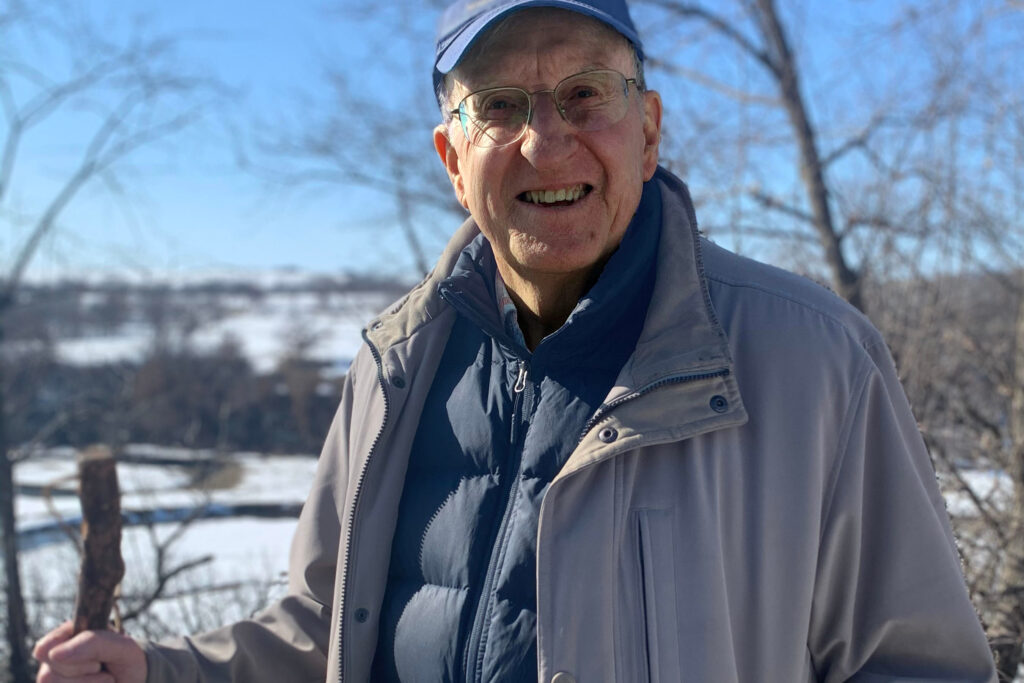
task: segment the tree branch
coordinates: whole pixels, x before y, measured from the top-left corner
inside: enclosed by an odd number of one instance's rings
[[[791,240],[809,245],[817,245],[818,241],[815,235],[787,229],[748,225],[704,223],[704,230],[709,233],[734,231],[746,235],[770,239]]]
[[[209,554],[183,563],[165,572],[162,567],[158,568],[157,582],[153,589],[144,595],[135,597],[138,601],[131,610],[122,613],[121,618],[122,622],[127,622],[138,618],[149,609],[154,603],[163,598],[168,584],[172,579],[188,571],[213,561],[214,557]]]
[[[720,34],[736,44],[745,53],[763,65],[774,74],[778,75],[778,68],[771,58],[768,52],[756,45],[744,35],[729,21],[707,9],[698,5],[672,0],[650,0],[649,4],[672,12],[685,19],[698,19],[703,21]]]
[[[60,215],[80,190],[95,175],[138,148],[179,130],[190,123],[197,115],[195,110],[176,116],[169,120],[143,129],[120,140],[104,151],[110,139],[124,123],[126,118],[135,107],[146,99],[143,93],[132,93],[123,99],[118,107],[109,114],[90,142],[79,165],[47,207],[23,246],[18,250],[15,262],[0,293],[0,300],[10,299],[17,288],[29,263],[42,240],[53,230]]]
[[[946,465],[946,470],[956,481],[957,489],[967,495],[971,502],[990,530],[997,535],[1002,546],[1007,544],[1007,537],[1006,532],[1000,519],[987,501],[981,498],[965,478],[957,465],[952,460],[946,450],[938,445],[927,432],[923,430],[922,434],[928,446],[929,452],[938,453],[940,458]]]
[[[797,219],[813,227],[816,225],[814,217],[806,212],[794,206],[788,204],[761,191],[751,191],[750,196],[762,206],[767,209],[775,211]]]
[[[4,110],[8,117],[9,126],[0,163],[0,201],[2,201],[9,186],[18,149],[24,134],[30,129],[51,114],[72,97],[86,91],[130,62],[128,55],[119,55],[117,58],[100,63],[78,76],[38,94],[19,110],[14,102],[13,96],[4,85]]]
[[[778,98],[744,92],[709,76],[705,73],[697,69],[693,69],[678,65],[656,57],[646,57],[645,62],[652,67],[660,69],[671,75],[680,76],[740,103],[777,108],[782,106]]]
[[[871,138],[877,131],[885,121],[887,117],[880,112],[876,112],[866,126],[856,135],[847,140],[834,150],[828,154],[824,156],[821,163],[823,167],[827,168],[851,151],[858,149],[867,149],[867,145]]]

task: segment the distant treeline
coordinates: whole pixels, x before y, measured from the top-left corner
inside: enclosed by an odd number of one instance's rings
[[[329,316],[367,318],[366,305],[381,307],[407,290],[408,284],[362,276],[314,277],[275,272],[262,280],[213,280],[187,284],[66,281],[22,286],[1,320],[0,369],[7,441],[18,449],[43,444],[81,446],[96,442],[138,443],[277,452],[318,452],[338,403],[341,377],[347,366],[341,358],[328,363],[309,359],[301,320],[295,320],[293,347],[269,369],[255,366],[235,339],[226,337],[219,347],[200,347],[190,342],[192,332],[238,311],[257,310],[268,297],[295,297]],[[148,340],[145,352],[110,362],[101,353],[93,363],[67,362],[57,350],[64,339],[112,338],[128,331]]]
[[[3,340],[8,342],[29,341],[46,343],[61,338],[110,333],[131,324],[142,325],[158,331],[169,326],[186,331],[212,319],[216,319],[241,302],[257,303],[274,294],[306,294],[321,298],[326,304],[333,297],[370,293],[377,294],[390,301],[407,291],[410,286],[394,280],[357,275],[333,277],[325,276],[287,277],[279,275],[277,280],[267,281],[223,279],[181,284],[157,282],[135,283],[114,280],[93,282],[73,280],[20,285],[12,306],[5,313]]]
[[[405,284],[322,280],[312,284],[209,283],[176,288],[163,285],[91,285],[71,283],[23,288],[18,304],[3,321],[5,345],[0,345],[0,362],[8,443],[20,449],[32,444],[81,446],[95,442],[138,443],[275,452],[318,452],[337,406],[344,367],[309,359],[301,342],[269,370],[257,369],[230,337],[217,348],[196,348],[187,342],[189,329],[222,316],[225,309],[283,291],[325,297],[323,305],[344,315],[342,292],[373,291],[396,299]],[[1018,271],[957,274],[871,282],[865,293],[872,321],[882,330],[897,362],[898,371],[933,454],[957,462],[984,465],[1009,444],[1015,391],[1015,351],[1024,341],[1020,284],[1024,275]],[[142,359],[84,365],[62,362],[54,349],[60,340],[88,330],[121,330],[126,324],[148,328],[153,342]]]
[[[18,363],[6,367],[8,432],[11,444],[38,444],[83,446],[93,443],[149,443],[190,447],[275,452],[318,452],[339,401],[340,377],[326,375],[323,364],[299,358],[283,361],[273,372],[261,374],[230,344],[211,352],[156,350],[141,363],[123,362],[86,366],[61,364],[45,353],[21,355]]]

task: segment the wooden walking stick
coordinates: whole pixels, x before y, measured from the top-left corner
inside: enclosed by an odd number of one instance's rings
[[[124,574],[125,567],[121,552],[121,536],[122,528],[119,489],[114,456],[106,446],[95,446],[86,450],[79,458],[80,485],[79,489],[82,511],[82,555],[74,619],[74,630],[76,634],[84,630],[101,630],[109,628],[110,616],[115,600],[115,592]]]

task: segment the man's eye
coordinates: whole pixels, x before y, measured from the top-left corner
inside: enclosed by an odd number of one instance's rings
[[[589,85],[584,86],[579,86],[572,88],[566,97],[566,102],[600,101],[606,99],[606,94],[601,88]]]
[[[480,120],[492,122],[499,122],[513,120],[524,111],[522,103],[516,98],[507,94],[496,93],[476,101],[473,111],[475,117]]]

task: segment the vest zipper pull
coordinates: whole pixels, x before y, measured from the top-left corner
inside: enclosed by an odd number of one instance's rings
[[[513,390],[516,395],[520,393],[526,388],[527,370],[527,363],[520,360],[517,378]]]

